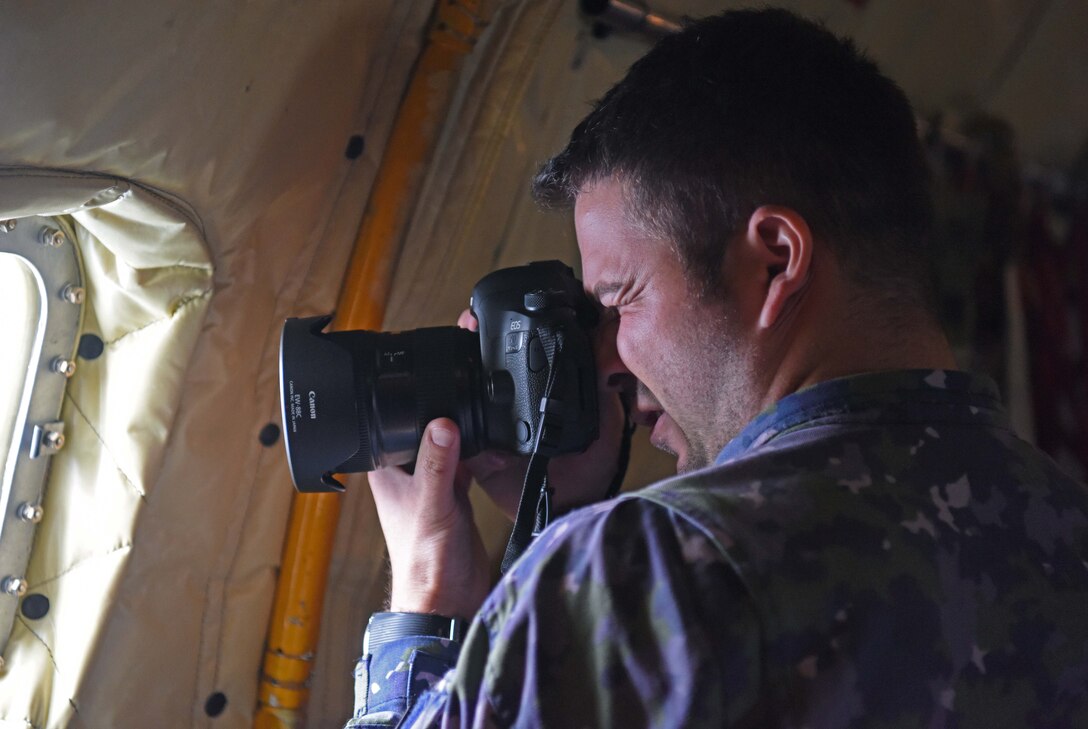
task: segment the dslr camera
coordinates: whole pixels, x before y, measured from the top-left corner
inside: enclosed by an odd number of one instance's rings
[[[357,330],[324,332],[332,316],[287,319],[282,332],[280,352],[280,382],[283,426],[290,470],[297,489],[304,492],[338,491],[343,488],[334,475],[413,463],[426,425],[437,417],[451,417],[460,427],[462,459],[488,448],[547,456],[584,451],[598,435],[598,397],[590,331],[597,321],[597,310],[568,266],[558,261],[545,261],[491,272],[475,285],[469,306],[480,327],[478,333],[455,327],[423,328],[395,333]]]

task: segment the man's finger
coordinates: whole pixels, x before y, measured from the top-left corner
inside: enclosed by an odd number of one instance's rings
[[[459,460],[459,433],[456,425],[451,419],[441,418],[430,423],[425,431],[417,457],[415,472],[418,483],[417,487],[437,496],[445,492],[451,492]]]
[[[461,313],[457,321],[457,326],[472,331],[478,331],[478,322],[472,314],[470,309],[464,309]]]

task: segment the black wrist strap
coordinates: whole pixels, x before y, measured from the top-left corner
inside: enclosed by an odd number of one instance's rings
[[[379,612],[371,615],[363,640],[363,655],[367,655],[379,646],[401,638],[419,636],[427,636],[446,639],[451,641],[460,642],[465,631],[465,620],[432,614],[403,612]]]

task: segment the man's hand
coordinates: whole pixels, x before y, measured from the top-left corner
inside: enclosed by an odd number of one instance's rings
[[[459,461],[460,435],[455,422],[442,418],[429,423],[422,438],[413,476],[396,467],[371,472],[369,480],[389,552],[392,575],[390,611],[433,613],[466,619],[472,619],[490,589],[489,568],[486,552],[475,524],[467,492],[471,475]]]
[[[486,451],[459,464],[460,435],[455,422],[444,418],[430,422],[421,441],[414,476],[398,468],[381,469],[368,475],[389,552],[392,574],[391,611],[434,613],[471,619],[490,588],[488,559],[480,536],[476,528],[467,491],[473,477],[509,519],[515,519],[529,458],[500,451]],[[599,382],[600,436],[584,453],[554,457],[549,464],[549,483],[555,490],[552,507],[556,513],[601,499],[615,475],[624,416],[617,391]],[[461,327],[476,331],[477,322],[466,309],[457,320]]]

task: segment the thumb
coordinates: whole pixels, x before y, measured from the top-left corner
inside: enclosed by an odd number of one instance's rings
[[[427,427],[418,452],[415,471],[417,487],[423,490],[432,499],[431,503],[444,503],[453,498],[453,484],[456,476],[460,450],[459,446],[460,436],[456,423],[447,418],[440,418],[431,422]]]
[[[465,309],[460,314],[457,321],[457,326],[463,329],[467,329],[474,332],[478,330],[479,325],[477,319],[473,315],[470,309]]]

